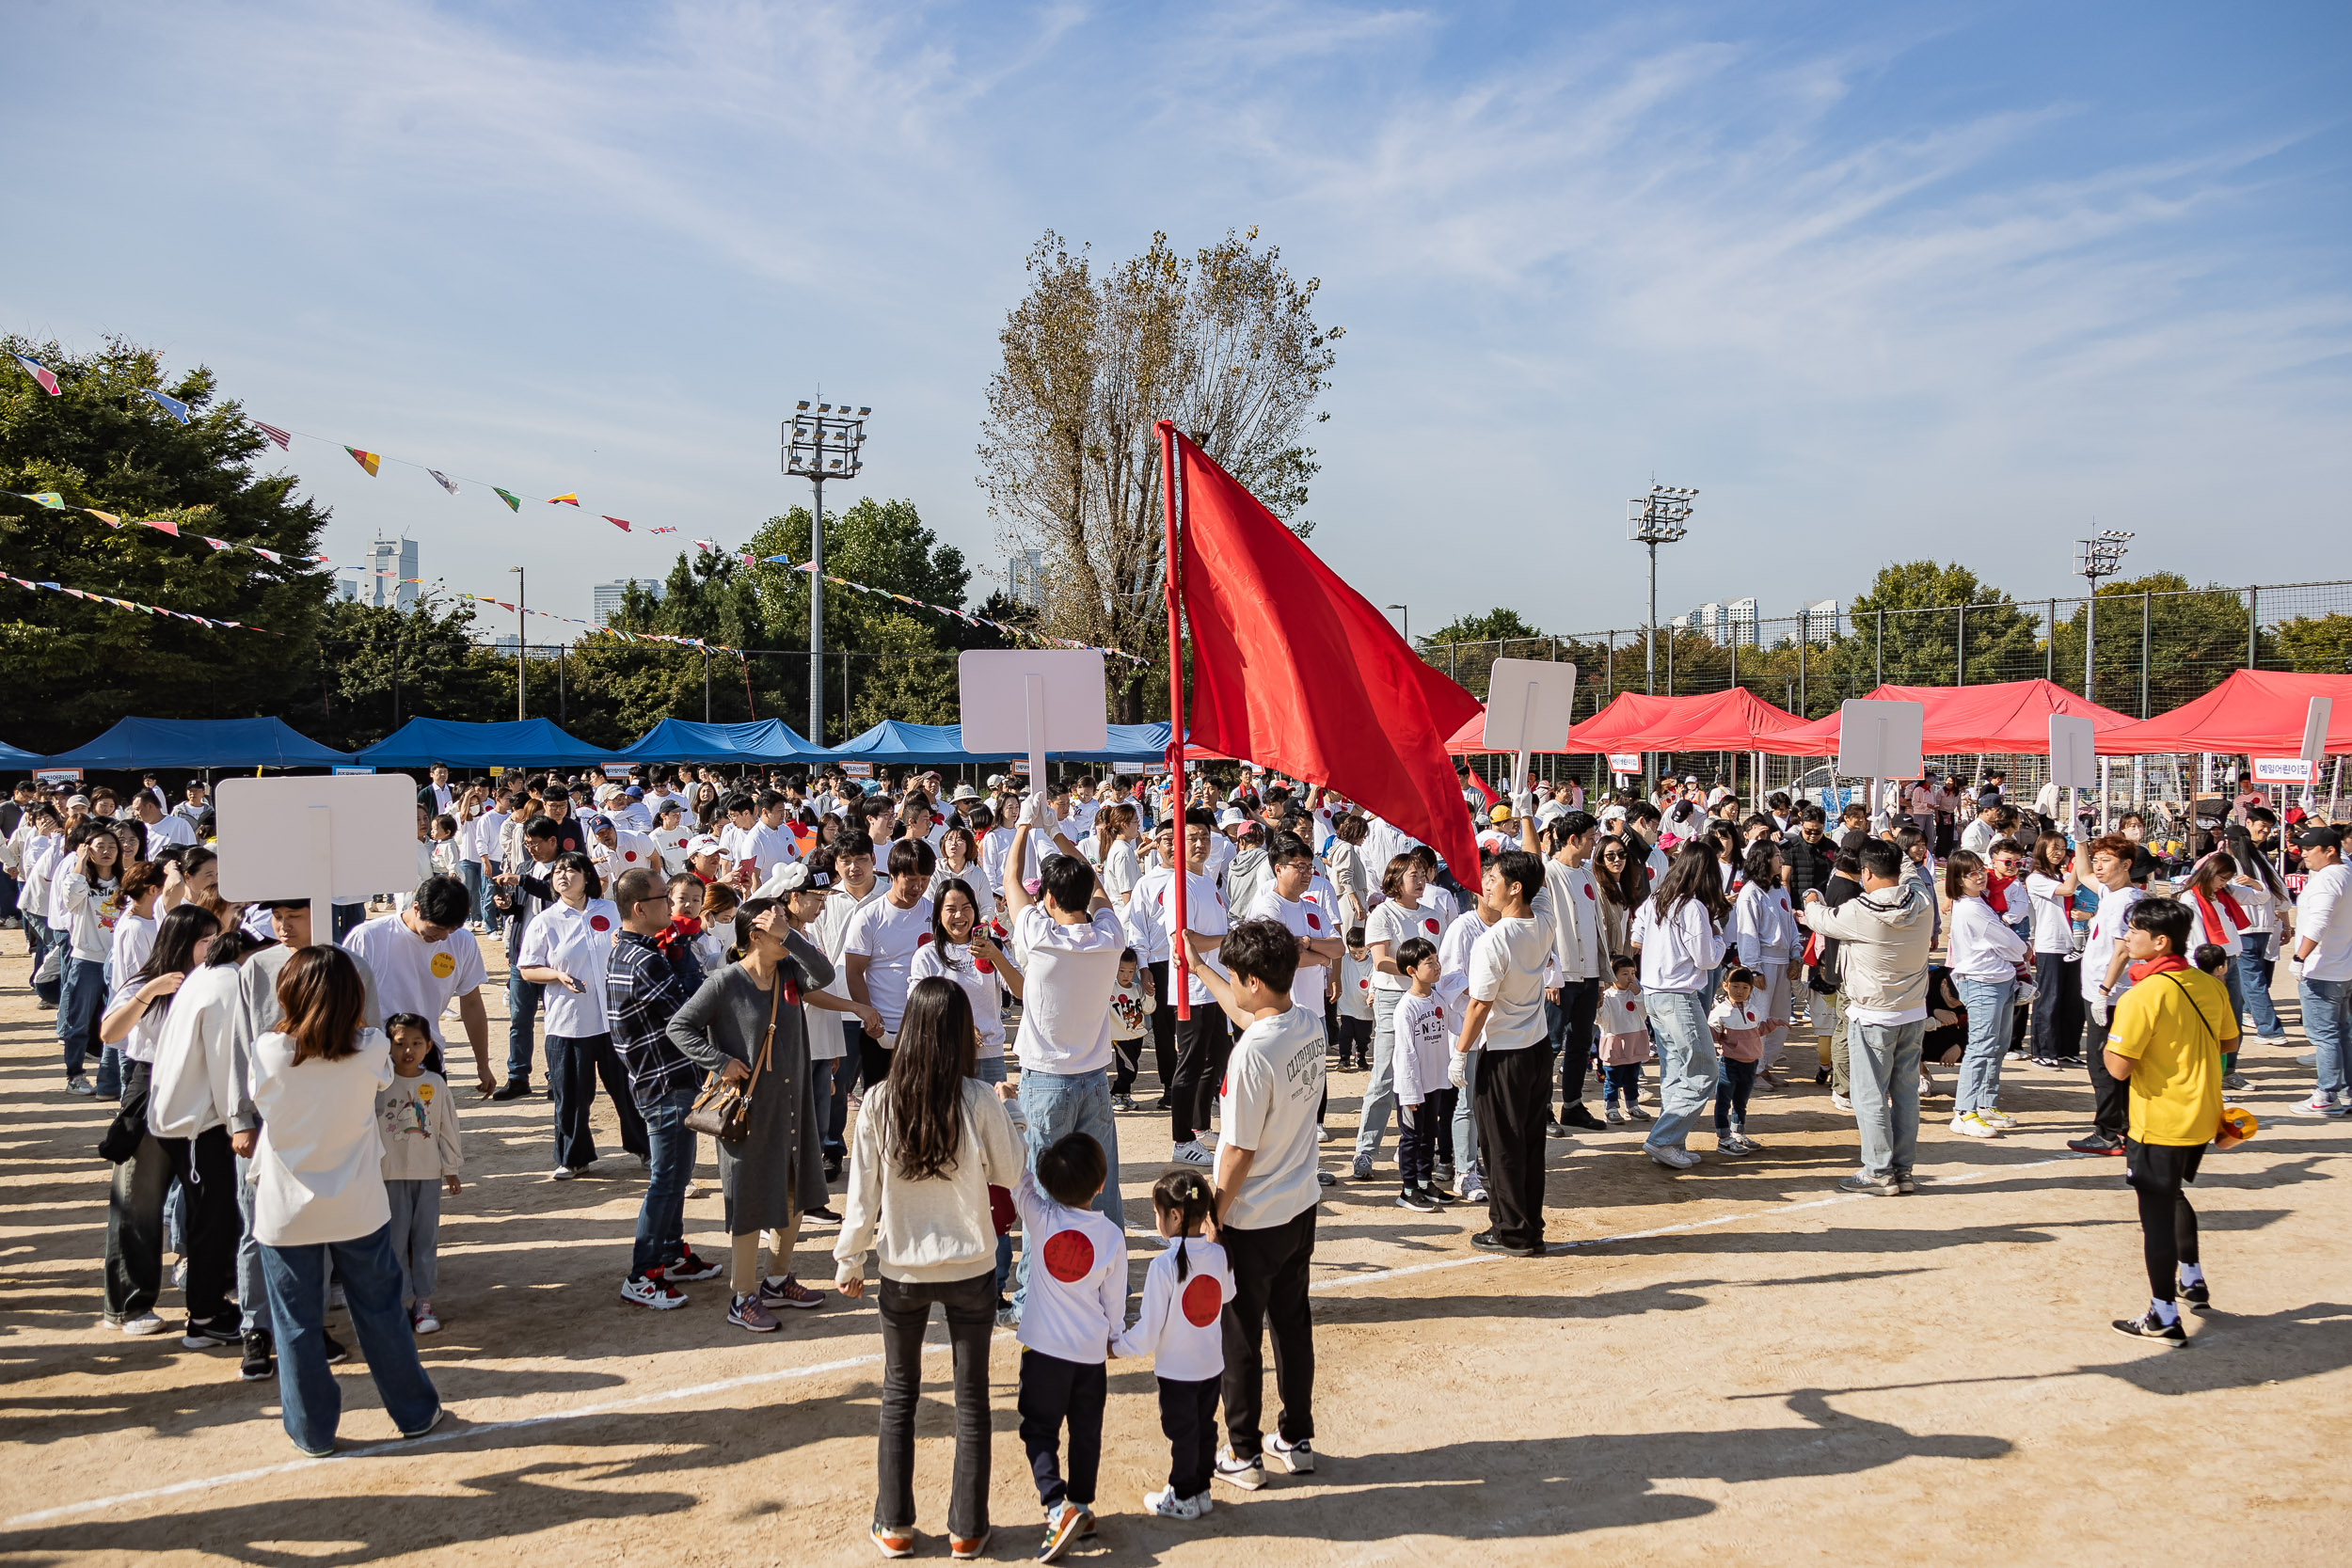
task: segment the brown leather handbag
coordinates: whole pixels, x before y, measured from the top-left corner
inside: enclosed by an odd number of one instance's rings
[[[771,1017],[748,1081],[739,1085],[715,1076],[691,1107],[683,1122],[689,1132],[708,1135],[726,1145],[739,1144],[748,1136],[753,1097],[770,1062],[779,1011],[788,985],[780,974],[772,990]]]

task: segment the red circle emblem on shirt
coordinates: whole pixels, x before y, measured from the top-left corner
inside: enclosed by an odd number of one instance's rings
[[[1589,901],[1597,898],[1594,889],[1588,882],[1581,890]]]
[[[607,917],[600,914],[591,915],[588,922],[593,931],[603,932],[610,929],[610,922]]]
[[[1091,1272],[1094,1261],[1094,1248],[1089,1238],[1081,1230],[1064,1229],[1048,1238],[1041,1250],[1042,1257],[1049,1273],[1057,1279],[1065,1283],[1074,1283]]]
[[[995,972],[991,961],[984,958],[976,958],[975,962],[976,973],[986,974],[992,974]]]
[[[1310,911],[1305,913],[1305,919],[1311,929],[1320,930],[1320,920],[1316,914]]]
[[[624,857],[625,861],[633,863],[637,856],[635,850],[624,851]]]
[[[1626,1010],[1630,1012],[1635,1010],[1635,1003],[1629,999],[1624,1003]]]
[[[1184,1288],[1181,1298],[1182,1308],[1186,1321],[1196,1327],[1207,1327],[1218,1318],[1222,1304],[1222,1291],[1216,1280],[1205,1275],[1196,1275]]]
[[[1425,918],[1422,927],[1430,934],[1437,934],[1439,929],[1438,922],[1435,917]]]
[[[932,942],[933,937],[929,933],[924,933],[918,937],[917,944],[918,948]]]
[[[1368,978],[1359,978],[1359,989],[1369,989],[1369,982]]]

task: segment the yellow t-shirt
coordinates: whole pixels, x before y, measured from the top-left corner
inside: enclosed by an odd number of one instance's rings
[[[2193,1146],[2211,1142],[2217,1132],[2223,1102],[2221,1054],[2235,1046],[2239,1031],[2224,983],[2192,968],[2165,972],[2135,984],[2118,1003],[2106,1048],[2136,1063],[2129,1084],[2129,1137],[2145,1145]]]

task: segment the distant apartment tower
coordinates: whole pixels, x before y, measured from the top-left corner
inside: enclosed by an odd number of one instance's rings
[[[1835,641],[1838,634],[1839,603],[1832,598],[1806,605],[1801,615],[1801,635],[1807,643],[1827,643]]]
[[[1037,549],[1028,549],[1015,553],[1009,560],[1008,577],[1009,595],[1015,603],[1032,607],[1041,607],[1044,596],[1043,551]]]
[[[628,592],[632,585],[644,590],[648,596],[656,600],[661,598],[663,586],[660,579],[625,578],[595,585],[592,591],[593,598],[592,617],[594,624],[599,626],[607,626],[624,607]]]
[[[418,598],[419,547],[416,541],[409,539],[389,540],[378,537],[370,547],[368,574],[359,588],[358,601],[378,608],[394,608],[405,612],[414,609]]]
[[[360,597],[360,583],[354,578],[337,578],[335,584],[335,596],[342,602],[357,602]]]
[[[1757,635],[1756,601],[1752,597],[1727,603],[1708,603],[1672,621],[1675,627],[1697,632],[1723,645],[1736,643],[1756,646]]]

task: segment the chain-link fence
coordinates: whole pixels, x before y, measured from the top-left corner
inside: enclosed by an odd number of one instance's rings
[[[2133,719],[2157,716],[2204,694],[2239,668],[2352,673],[2352,579],[2164,591],[2103,590],[2095,595],[1857,611],[1827,602],[1790,616],[1755,618],[1749,601],[1708,608],[1657,628],[1654,640],[1640,626],[1476,642],[1418,642],[1422,657],[1484,700],[1492,665],[1500,657],[1574,660],[1580,667],[1579,719],[1589,718],[1624,691],[1692,696],[1739,687],[1810,721],[1883,684],[1946,688],[2043,678]],[[2140,802],[2176,801],[2234,782],[2215,777],[2216,759],[2151,757],[2115,762],[2111,797]],[[1677,753],[1654,759],[1653,767],[1734,784],[1745,796],[1756,784],[1756,759],[1723,753]],[[2002,768],[2012,791],[2033,792],[2046,776],[2046,757],[1985,755],[1931,757],[1928,766],[1978,775]],[[1764,788],[1841,799],[1825,765],[1810,758],[1762,758]],[[1545,755],[1534,764],[1537,775],[1599,788],[1606,783],[1606,760],[1590,754]],[[1508,759],[1477,761],[1482,775],[1498,774]]]

